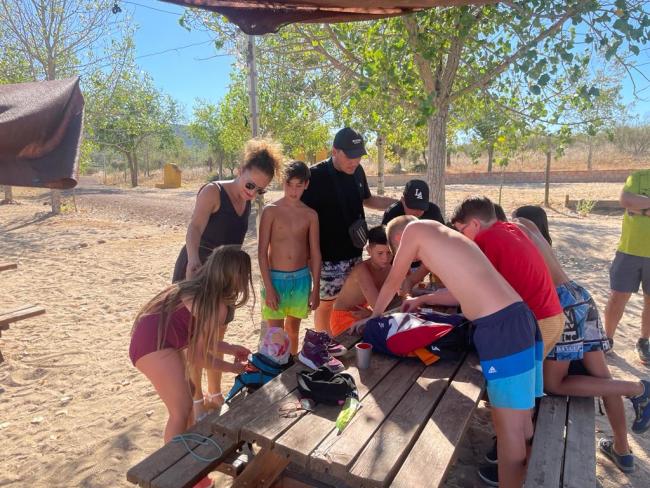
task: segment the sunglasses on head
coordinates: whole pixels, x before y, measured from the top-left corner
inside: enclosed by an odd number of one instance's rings
[[[245,185],[244,185],[246,189],[251,191],[256,190],[257,194],[260,195],[265,194],[267,190],[264,188],[258,186],[252,182],[251,183],[250,181],[245,183]]]

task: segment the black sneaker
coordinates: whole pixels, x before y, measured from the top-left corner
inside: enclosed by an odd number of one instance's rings
[[[486,453],[485,457],[485,461],[491,464],[498,464],[497,443],[496,437],[492,437],[494,439],[492,448]]]
[[[632,425],[632,431],[638,434],[643,433],[650,428],[650,382],[641,379],[644,389],[642,394],[636,397],[630,398],[635,412],[635,419]]]
[[[645,365],[650,365],[650,343],[649,339],[645,338],[641,338],[637,341],[636,348],[637,352],[639,356],[640,361]]]
[[[479,468],[478,473],[479,478],[486,484],[489,486],[497,487],[499,486],[498,469],[498,464],[491,464]]]

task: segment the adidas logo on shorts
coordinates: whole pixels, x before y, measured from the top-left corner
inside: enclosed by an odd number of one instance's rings
[[[488,373],[492,374],[497,373],[497,371],[495,367],[493,366],[491,366],[488,371]]]

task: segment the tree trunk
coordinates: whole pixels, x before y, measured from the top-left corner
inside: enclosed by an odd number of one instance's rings
[[[446,148],[446,134],[448,115],[448,106],[440,109],[432,116],[428,118],[427,173],[427,182],[430,188],[430,200],[438,205],[443,215],[445,215],[445,170]]]
[[[449,168],[451,167],[451,151],[448,147],[446,150],[446,167]]]
[[[4,203],[8,204],[13,203],[13,199],[12,186],[8,185],[4,185],[4,199],[2,203]]]
[[[54,190],[54,189],[50,191],[51,196],[51,200],[52,214],[53,214],[57,215],[61,213],[61,191],[59,190]]]
[[[384,179],[385,157],[385,140],[383,135],[379,134],[376,141],[378,152],[378,186],[377,191],[378,195],[384,195]]]
[[[494,144],[492,143],[488,146],[487,150],[488,156],[488,161],[487,172],[492,174],[493,166],[494,148]]]
[[[127,154],[127,157],[129,168],[131,179],[131,187],[138,187],[138,165],[137,156],[134,151]]]
[[[207,162],[209,174],[210,172],[211,174],[213,165],[213,160],[211,156],[209,156]]]
[[[590,172],[592,169],[593,147],[593,141],[591,137],[588,137],[588,153],[587,164],[587,168]]]
[[[550,207],[549,197],[550,189],[550,173],[551,165],[552,153],[549,149],[546,153],[545,181],[544,204],[545,207]]]

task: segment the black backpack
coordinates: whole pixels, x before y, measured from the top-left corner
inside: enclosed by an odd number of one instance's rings
[[[317,403],[322,403],[332,405],[342,405],[348,397],[353,397],[358,399],[358,394],[356,384],[353,377],[346,373],[333,373],[324,366],[314,371],[302,371],[297,373],[297,387],[303,398],[309,398],[313,400]]]

